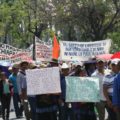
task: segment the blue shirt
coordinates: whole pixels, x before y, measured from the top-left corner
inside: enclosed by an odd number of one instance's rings
[[[120,107],[120,72],[115,78],[114,80],[113,91],[113,105]]]
[[[17,82],[16,80],[17,78],[18,77],[12,74],[9,76],[9,78],[10,82],[14,85],[13,86],[14,93],[18,93]]]

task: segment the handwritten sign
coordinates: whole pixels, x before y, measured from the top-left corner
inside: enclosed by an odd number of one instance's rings
[[[36,43],[36,59],[39,60],[51,60],[52,58],[52,47],[49,46],[41,43]]]
[[[52,44],[50,42],[46,42],[42,41],[37,37],[35,37],[36,45],[36,60],[40,61],[38,60],[43,61],[48,61],[52,59]]]
[[[66,102],[99,102],[100,100],[100,93],[99,80],[98,78],[86,77],[66,77]]]
[[[52,68],[45,68],[41,69],[27,70],[26,74],[27,76],[27,94],[30,95],[35,95],[48,94],[55,93],[59,93],[61,92],[60,81],[60,76],[59,69],[58,67],[54,67]]]
[[[0,60],[3,61],[4,60],[5,61],[9,61],[11,63],[16,63],[20,62],[24,60],[26,61],[30,61],[31,62],[32,61],[32,57],[30,56],[31,54],[30,55],[31,51],[32,50],[26,49],[19,49],[7,44],[0,43]]]
[[[61,59],[64,60],[78,60],[85,61],[92,57],[93,57],[97,55],[105,54],[109,53],[110,48],[111,44],[111,40],[102,40],[104,41],[88,42],[77,42],[61,41],[60,43]]]

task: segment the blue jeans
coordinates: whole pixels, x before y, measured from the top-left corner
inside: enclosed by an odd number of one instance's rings
[[[36,97],[34,97],[28,96],[28,100],[30,105],[32,116],[32,120],[36,120]]]
[[[21,101],[18,93],[14,93],[13,96],[13,102],[15,110],[16,117],[22,116],[23,108],[22,104],[21,106]]]

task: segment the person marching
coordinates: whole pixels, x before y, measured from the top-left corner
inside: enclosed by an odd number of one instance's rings
[[[66,86],[65,77],[68,76],[69,76],[69,69],[70,69],[68,65],[65,63],[63,63],[61,67],[61,73],[60,77],[61,87],[61,94],[59,100],[59,120],[66,120],[70,119],[71,120],[75,120],[74,111],[73,111],[71,103],[67,103],[65,102],[66,94]]]
[[[120,62],[120,59],[113,59],[111,62],[111,73],[105,76],[103,86],[103,90],[107,103],[107,108],[106,106],[108,113],[108,115],[110,120],[117,120],[117,117],[115,111],[114,113],[114,108],[112,104],[113,89],[113,86],[114,80],[117,75],[119,71],[119,70],[117,66],[118,62]]]
[[[2,116],[3,120],[9,120],[9,116],[10,106],[11,95],[10,92],[11,94],[10,88],[11,90],[11,86],[8,79],[7,78],[5,73],[3,71],[0,75],[1,80],[0,81],[0,96],[2,107]]]
[[[12,73],[9,77],[10,84],[11,82],[13,86],[13,102],[15,110],[15,113],[17,118],[21,118],[22,117],[22,113],[23,109],[21,108],[23,108],[21,104],[21,102],[18,91],[17,84],[17,80],[16,82],[17,77],[18,69],[19,71],[19,66],[15,64],[15,65],[12,66]]]
[[[31,117],[30,112],[28,107],[28,103],[27,90],[26,75],[26,70],[28,69],[29,65],[30,64],[26,61],[22,61],[20,64],[20,69],[17,75],[17,85],[20,98],[23,105],[23,107],[25,114],[26,120],[30,120]]]
[[[95,113],[94,106],[96,104],[89,102],[76,102],[72,104],[76,118],[76,120],[97,120]],[[83,66],[78,69],[77,70],[75,73],[75,76],[78,77],[87,77],[88,76],[84,66]]]
[[[100,102],[96,103],[96,107],[98,114],[99,120],[104,120],[105,118],[105,113],[106,103],[106,99],[103,92],[103,82],[105,75],[109,74],[108,73],[108,70],[105,69],[105,61],[101,59],[98,59],[97,62],[97,67],[96,71],[92,74],[92,77],[96,77],[99,78],[100,88]]]

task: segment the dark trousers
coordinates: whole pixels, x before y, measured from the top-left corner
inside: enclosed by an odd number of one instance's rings
[[[13,100],[15,111],[16,117],[18,117],[22,116],[23,108],[22,104],[21,106],[21,101],[18,93],[14,93],[13,96]]]
[[[37,120],[57,120],[57,114],[56,113],[58,112],[54,111],[56,112],[49,112],[41,113],[37,114]]]
[[[110,108],[107,104],[106,107],[108,114],[108,119],[111,120],[117,120],[117,115],[112,108]],[[112,102],[112,97],[110,95],[109,97]]]
[[[31,115],[32,120],[36,120],[36,97],[30,97],[29,95],[28,100],[30,105],[31,111],[31,113],[32,117]]]
[[[59,106],[59,120],[75,120],[75,116],[74,112],[72,108],[68,108],[67,104],[63,105],[65,106]]]
[[[10,105],[11,95],[9,94],[5,94],[7,95],[3,95],[1,99],[2,109],[2,118],[4,119],[6,119],[4,118],[9,119]]]
[[[77,108],[74,108],[74,112],[76,117],[76,120],[97,120],[94,108],[94,104],[92,103],[86,103],[86,105],[81,106]]]

